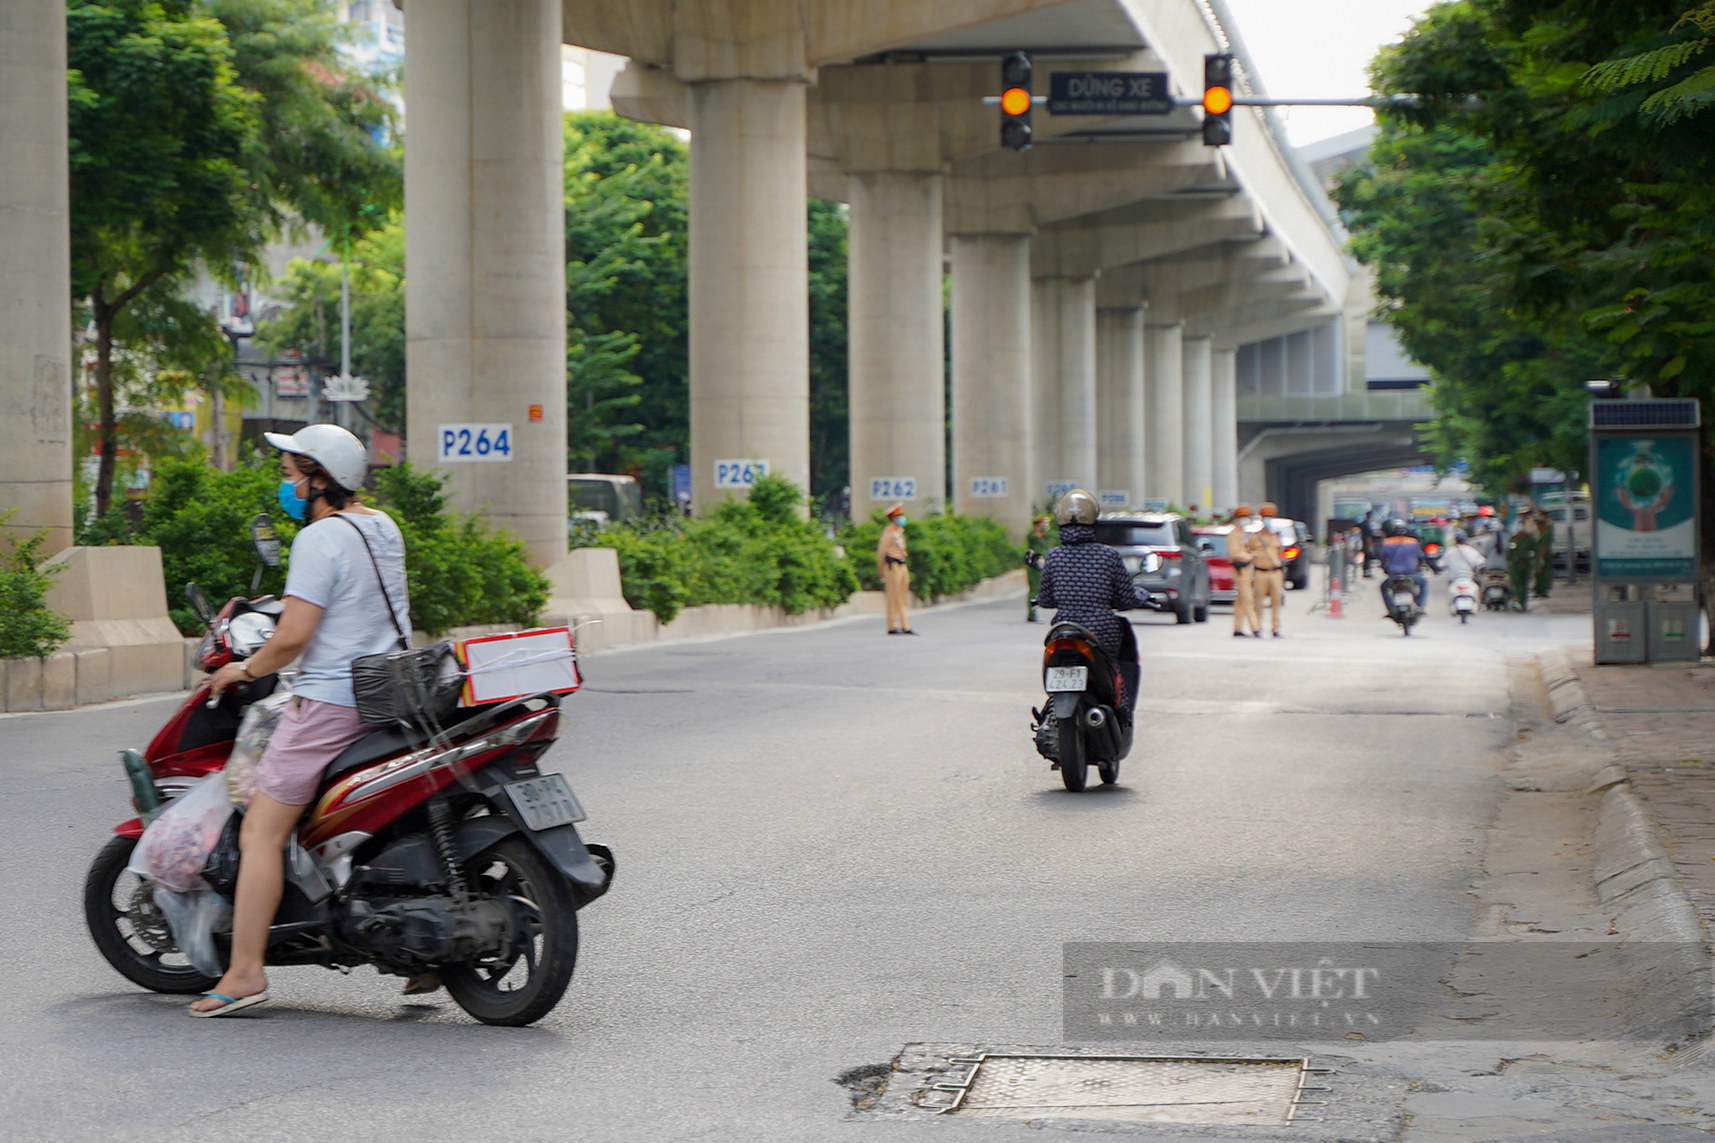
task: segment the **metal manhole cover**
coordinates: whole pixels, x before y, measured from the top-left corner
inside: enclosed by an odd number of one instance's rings
[[[952,1062],[971,1067],[964,1080],[933,1085],[937,1091],[953,1093],[952,1102],[938,1110],[957,1115],[1017,1118],[1078,1118],[1136,1122],[1285,1125],[1290,1122],[1305,1088],[1305,1060],[1154,1057],[986,1055]]]

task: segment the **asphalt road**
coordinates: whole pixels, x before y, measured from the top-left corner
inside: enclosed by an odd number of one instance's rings
[[[1588,638],[1587,617],[1482,616],[1462,629],[1436,606],[1416,637],[1402,639],[1371,604],[1341,622],[1308,615],[1304,592],[1289,594],[1287,639],[1233,640],[1226,611],[1193,628],[1151,615],[1138,621],[1145,677],[1138,743],[1115,788],[1068,795],[1028,740],[1029,707],[1039,701],[1039,627],[1024,625],[1015,599],[923,614],[918,639],[885,637],[880,619],[596,656],[548,765],[566,772],[592,815],[584,835],[614,847],[621,867],[614,892],[585,911],[579,971],[559,1009],[530,1030],[489,1029],[466,1018],[443,994],[406,1004],[397,978],[305,968],[274,970],[275,1002],[241,1019],[189,1021],[182,1000],[138,992],[103,963],[82,928],[79,888],[90,859],[128,808],[115,750],[147,741],[176,699],[0,719],[7,796],[0,804],[0,877],[7,921],[0,929],[0,1139],[11,1140],[582,1140],[1041,1139],[1024,1128],[980,1123],[851,1121],[838,1073],[890,1059],[907,1042],[1059,1044],[1062,942],[1084,940],[1458,939],[1469,930],[1475,849],[1499,797],[1494,758],[1509,739],[1507,659],[1542,645]]]

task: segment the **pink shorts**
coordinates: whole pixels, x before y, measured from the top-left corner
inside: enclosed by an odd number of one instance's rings
[[[287,805],[305,805],[314,800],[324,769],[348,746],[375,729],[360,722],[356,709],[294,696],[287,704],[257,766],[257,787],[272,799]]]

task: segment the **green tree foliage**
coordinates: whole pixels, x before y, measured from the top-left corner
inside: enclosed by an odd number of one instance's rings
[[[241,263],[255,263],[269,238],[305,223],[339,226],[367,204],[397,193],[396,162],[375,139],[391,120],[391,110],[370,82],[349,75],[336,51],[341,31],[328,6],[315,0],[70,0],[67,12],[73,295],[86,300],[94,329],[97,439],[100,462],[95,494],[98,516],[110,505],[119,441],[114,369],[116,327],[147,291],[176,293],[198,262],[222,281],[235,282]],[[119,353],[146,354],[163,342],[149,338],[119,345]],[[196,375],[212,369],[219,384],[221,354],[206,359]]]
[[[651,494],[666,494],[666,469],[688,453],[686,238],[688,157],[685,144],[667,130],[605,113],[571,113],[564,118],[568,341],[568,456],[573,469],[641,473]]]
[[[257,514],[267,512],[279,517],[276,495],[280,477],[272,461],[253,455],[249,462],[223,473],[197,461],[164,461],[156,464],[138,535],[120,541],[153,544],[161,549],[169,612],[182,633],[193,636],[203,629],[184,598],[185,585],[196,582],[217,606],[233,596],[248,596],[257,562],[248,527]],[[258,592],[278,594],[284,584],[284,567],[265,570]],[[288,519],[275,519],[284,546],[288,547],[298,528]]]
[[[849,439],[847,333],[847,245],[848,215],[845,205],[812,199],[808,209],[808,243],[810,346],[809,402],[810,410],[811,494],[818,502],[838,493],[849,483]]]
[[[197,258],[220,268],[252,257],[260,242],[260,216],[243,167],[258,130],[255,96],[240,85],[223,25],[190,2],[71,0],[68,6],[71,239],[74,296],[87,299],[95,331],[99,472],[95,491],[98,516],[110,505],[118,445],[113,367],[115,323],[144,291],[188,271]]]
[[[353,372],[370,380],[372,396],[364,408],[382,428],[401,432],[405,423],[404,228],[396,217],[350,245],[351,357]],[[272,352],[296,349],[306,362],[325,374],[336,372],[340,357],[340,323],[341,267],[336,261],[292,259],[276,291],[287,302],[278,316],[258,329],[258,341]]]
[[[1402,44],[1381,54],[1374,69],[1379,90],[1423,92],[1423,106],[1389,112],[1371,173],[1349,177],[1342,197],[1359,231],[1359,251],[1375,263],[1408,347],[1435,369],[1446,445],[1466,447],[1480,465],[1517,474],[1526,459],[1578,452],[1581,381],[1591,376],[1617,376],[1651,384],[1657,395],[1707,397],[1715,365],[1715,116],[1704,111],[1700,40],[1708,32],[1708,5],[1686,13],[1684,0],[1641,0],[1623,5],[1599,5],[1590,0],[1464,0],[1432,8]],[[1463,337],[1488,363],[1449,348]]]
[[[1511,294],[1516,269],[1511,259],[1540,242],[1540,233],[1519,234],[1519,223],[1496,210],[1496,200],[1508,192],[1506,173],[1492,149],[1474,136],[1446,126],[1427,131],[1395,118],[1384,122],[1366,164],[1347,171],[1336,193],[1353,232],[1352,251],[1375,269],[1377,293],[1387,301],[1387,316],[1410,355],[1429,366],[1435,378],[1428,395],[1438,414],[1429,431],[1443,465],[1469,459],[1471,478],[1495,494],[1503,493],[1534,465],[1578,471],[1584,467],[1580,414],[1585,396],[1581,381],[1596,369],[1599,350],[1587,333],[1562,317],[1551,319],[1522,306]],[[1512,257],[1494,249],[1502,241]]]
[[[44,569],[41,550],[48,533],[44,530],[23,540],[12,533],[8,551],[0,559],[0,659],[47,656],[69,639],[70,621],[47,606],[46,596],[53,582],[53,573]],[[17,509],[8,509],[0,513],[1,529]]]
[[[574,535],[574,545],[612,547],[617,551],[625,595],[632,606],[653,611],[661,622],[669,622],[686,606],[729,603],[777,605],[789,614],[836,606],[850,598],[859,585],[849,566],[840,559],[818,525],[800,514],[805,495],[785,477],[768,476],[753,484],[748,500],[725,500],[710,516],[689,520],[672,517],[635,526],[615,526]]]
[[[987,518],[947,513],[910,519],[906,527],[912,594],[930,602],[968,590],[987,579],[1021,567],[1020,550],[1009,539],[1004,526]],[[883,590],[875,555],[886,518],[878,511],[867,521],[847,529],[842,538],[850,565],[866,590]]]

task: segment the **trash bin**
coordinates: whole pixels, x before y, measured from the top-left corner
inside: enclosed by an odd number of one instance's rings
[[[1598,600],[1595,605],[1595,635],[1594,658],[1597,664],[1640,663],[1647,661],[1648,647],[1648,630],[1646,611],[1650,605],[1642,601],[1610,601]]]

